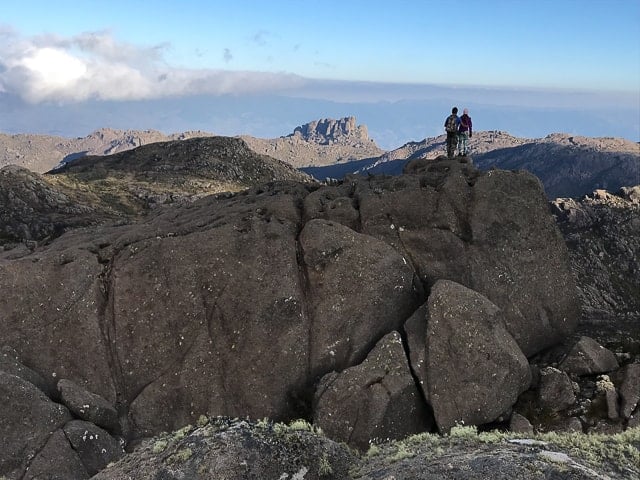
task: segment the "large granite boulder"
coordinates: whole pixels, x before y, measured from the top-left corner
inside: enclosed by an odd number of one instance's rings
[[[507,328],[525,354],[529,356],[560,341],[576,327],[579,316],[579,307],[575,285],[568,263],[567,247],[548,209],[546,197],[538,178],[525,172],[492,171],[480,173],[469,164],[452,160],[436,159],[415,170],[415,174],[395,177],[373,176],[364,180],[349,176],[340,187],[332,187],[331,198],[351,198],[359,213],[357,224],[361,232],[383,240],[398,249],[412,266],[427,289],[440,279],[452,280],[481,293],[503,310]],[[345,208],[338,209],[317,191],[305,201],[305,210],[330,220],[345,219]]]
[[[620,397],[620,414],[626,419],[630,418],[640,402],[640,363],[633,363],[627,365],[619,370],[616,375],[616,385],[618,389]]]
[[[617,360],[614,354],[590,337],[582,336],[574,345],[567,355],[560,364],[560,368],[568,373],[578,375],[591,375],[610,372],[618,369],[619,365]]]
[[[556,412],[567,408],[575,402],[576,398],[572,382],[566,373],[553,367],[546,367],[541,372],[540,383],[538,389],[538,400],[541,406],[553,412]]]
[[[308,288],[306,303],[310,319],[322,321],[322,326],[314,329],[310,340],[311,374],[315,375],[334,370],[342,370],[349,366],[360,363],[372,349],[376,341],[387,333],[398,329],[419,305],[419,297],[413,282],[415,273],[406,260],[388,244],[370,236],[360,234],[345,226],[324,220],[310,220],[300,234],[299,242],[302,250]]]
[[[63,429],[64,433],[89,475],[94,475],[104,468],[110,463],[119,459],[124,455],[124,451],[119,440],[109,435],[108,432],[93,424],[82,420],[72,420],[65,425]]]
[[[403,326],[425,301],[435,302],[425,317],[423,343],[439,355],[424,354],[426,373],[422,377],[429,406],[439,405],[439,427],[445,429],[460,417],[478,423],[490,421],[509,408],[520,390],[528,384],[521,351],[528,355],[557,342],[576,325],[578,310],[564,244],[548,212],[540,183],[529,174],[495,171],[482,174],[465,163],[437,161],[432,169],[398,177],[350,177],[343,184],[329,187],[291,182],[269,183],[238,194],[206,197],[188,204],[161,206],[141,219],[74,230],[33,249],[19,247],[0,252],[0,325],[4,343],[14,348],[21,359],[50,384],[63,377],[115,407],[123,436],[131,440],[195,423],[202,414],[284,420],[313,417],[313,399],[318,381],[333,370],[344,371],[363,363],[380,339]],[[480,361],[478,351],[496,356],[477,373],[488,384],[495,381],[506,390],[500,395],[475,388],[452,413],[441,407],[462,397],[446,383],[464,386],[464,378]],[[448,334],[459,346],[457,352],[447,352],[434,336]],[[466,352],[464,338],[477,333],[479,347]],[[456,324],[430,320],[455,313]],[[457,303],[461,302],[473,314],[467,320]],[[408,415],[400,431],[414,421]]]
[[[407,323],[406,330],[414,368],[434,413],[439,430],[446,431],[458,424],[481,424],[491,422],[510,409],[521,393],[530,387],[531,374],[527,360],[515,341],[506,329],[502,311],[484,296],[452,281],[442,280],[436,283],[431,291],[425,316],[415,315]]]
[[[101,397],[83,389],[70,380],[62,379],[57,383],[57,388],[60,394],[61,402],[79,419],[88,421],[111,432],[119,433],[120,429],[117,411],[111,404]]]
[[[122,439],[114,438],[107,432],[92,423],[73,419],[72,413],[63,405],[54,402],[34,384],[15,375],[0,371],[0,397],[3,407],[0,417],[2,432],[0,443],[0,478],[16,479],[21,478],[27,479],[76,480],[86,479],[120,457],[124,454]]]
[[[387,439],[401,439],[411,434],[427,431],[433,422],[411,374],[400,334],[395,332],[385,336],[370,353],[364,362],[339,373],[333,372],[324,376],[317,389],[314,410],[314,424],[321,428],[329,437],[366,451],[372,441]],[[412,418],[411,422],[407,422],[407,418]]]

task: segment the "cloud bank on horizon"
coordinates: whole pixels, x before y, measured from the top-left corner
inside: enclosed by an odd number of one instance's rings
[[[170,65],[165,57],[170,47],[165,43],[144,47],[116,39],[110,31],[88,32],[66,37],[61,35],[47,34],[27,37],[10,28],[5,27],[0,30],[0,92],[14,95],[31,104],[49,102],[60,104],[90,100],[129,101],[201,95],[281,94],[300,97],[342,101],[394,101],[413,98],[428,99],[445,92],[449,95],[456,92],[468,97],[489,94],[492,102],[517,104],[561,105],[568,102],[574,106],[582,104],[586,97],[593,106],[600,104],[626,106],[637,101],[638,94],[623,92],[497,87],[445,86],[376,82],[366,82],[310,79],[293,73],[203,68],[181,68]],[[224,48],[223,53],[224,61],[228,63],[234,58],[230,48]],[[254,42],[260,42],[262,37],[258,36]]]
[[[8,28],[0,32],[0,91],[18,96],[29,103],[52,102],[79,102],[87,100],[138,100],[177,96],[208,94],[244,94],[267,91],[272,92],[301,87],[305,81],[302,77],[293,74],[223,70],[175,68],[167,64],[163,57],[164,45],[142,47],[116,40],[110,32],[88,32],[66,38],[58,35],[46,35],[35,37],[24,37]]]

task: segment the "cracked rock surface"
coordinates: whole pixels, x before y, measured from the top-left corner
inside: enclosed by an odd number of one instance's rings
[[[118,414],[120,432],[128,442],[195,423],[201,415],[280,419],[313,418],[316,389],[322,377],[363,367],[385,335],[405,331],[405,322],[422,308],[430,310],[421,329],[427,336],[421,365],[413,360],[410,341],[402,341],[388,368],[405,372],[403,382],[419,393],[410,400],[424,410],[449,402],[460,392],[435,387],[444,372],[456,371],[459,358],[430,356],[436,315],[450,316],[460,338],[481,325],[486,338],[508,339],[508,349],[481,348],[473,352],[503,359],[484,363],[469,357],[481,379],[500,376],[509,389],[499,406],[472,393],[456,400],[474,406],[470,422],[488,423],[509,407],[529,379],[520,367],[523,359],[562,340],[578,324],[579,308],[564,242],[549,212],[539,180],[525,172],[478,172],[468,164],[441,159],[400,177],[351,177],[340,185],[324,186],[289,181],[268,183],[234,195],[209,196],[186,204],[161,206],[138,219],[74,229],[34,249],[17,247],[0,253],[0,325],[5,343],[15,349],[23,363],[50,381],[63,378],[111,403]],[[453,308],[436,313],[434,303],[441,281],[447,281],[451,291],[467,291],[466,313]],[[393,424],[399,433],[415,429],[414,416],[393,411]],[[436,417],[437,428],[446,430],[457,415]],[[374,424],[384,417],[375,417],[362,431],[378,435]],[[496,367],[501,364],[518,367],[514,375]],[[417,375],[426,367],[426,378]]]

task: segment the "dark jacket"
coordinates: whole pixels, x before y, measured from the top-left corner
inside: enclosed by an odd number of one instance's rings
[[[470,137],[472,134],[472,121],[470,116],[466,114],[464,114],[460,117],[459,132],[468,132]]]

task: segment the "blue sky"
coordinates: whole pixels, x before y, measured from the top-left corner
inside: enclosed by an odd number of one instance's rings
[[[328,0],[303,2],[299,0],[196,0],[152,1],[130,0],[5,0],[0,12],[0,131],[44,133],[60,132],[63,124],[65,134],[83,135],[104,125],[119,128],[200,129],[227,134],[273,135],[273,130],[286,135],[294,126],[329,115],[359,115],[361,122],[379,126],[369,130],[390,145],[423,135],[440,135],[442,128],[440,115],[434,115],[424,122],[409,118],[405,102],[440,112],[455,104],[475,108],[475,117],[486,129],[505,128],[518,135],[537,136],[556,131],[640,139],[640,0],[460,0],[451,3],[440,0]],[[178,99],[186,102],[179,115],[142,116],[150,102],[174,102]],[[273,98],[299,99],[285,112],[270,112]],[[211,105],[222,105],[235,113],[222,112]],[[224,98],[234,95],[239,101],[231,105]],[[79,111],[90,112],[79,121]],[[206,96],[207,102],[191,101]],[[393,112],[387,107],[399,103]]]
[[[640,83],[640,0],[518,0],[466,1],[366,0],[306,2],[295,1],[193,0],[159,2],[131,0],[38,1],[23,0],[15,2],[3,2],[0,29],[5,47],[0,49],[0,84],[6,90],[18,90],[35,100],[88,96],[114,96],[108,85],[77,89],[77,82],[91,81],[92,71],[107,75],[117,83],[132,74],[129,81],[144,84],[126,93],[128,97],[182,93],[178,87],[154,88],[157,78],[190,82],[191,89],[199,83],[222,81],[222,77],[210,77],[208,73],[242,72],[243,78],[229,77],[228,82],[248,89],[296,86],[298,78],[397,83],[554,88],[580,90],[619,91],[637,93]],[[27,68],[55,78],[58,86],[37,94],[37,84],[30,93],[24,85],[24,75],[7,75],[7,71],[25,66],[24,57],[33,56]],[[63,91],[64,74],[56,75],[55,68],[68,70],[66,81],[76,89],[75,94]],[[34,50],[52,47],[37,58]],[[258,71],[256,85],[247,78]],[[31,74],[26,83],[37,82]]]

